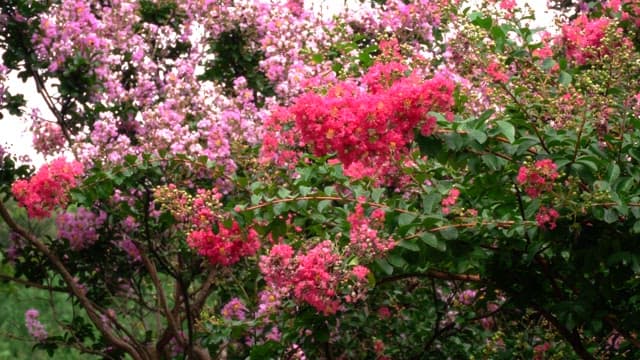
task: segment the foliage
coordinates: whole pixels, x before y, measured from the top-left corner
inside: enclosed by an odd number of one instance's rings
[[[54,118],[48,119],[32,111],[35,148],[57,159],[34,172],[3,153],[0,189],[6,198],[12,197],[35,218],[54,216],[58,232],[40,234],[16,222],[4,204],[0,214],[10,230],[2,274],[7,281],[68,294],[73,313],[59,326],[30,309],[25,323],[38,347],[54,353],[61,344],[109,359],[242,359],[344,358],[353,359],[486,358],[496,359],[637,358],[640,352],[639,245],[635,242],[640,232],[640,129],[640,60],[637,29],[640,5],[635,0],[594,3],[560,24],[555,34],[530,29],[531,14],[511,0],[488,1],[473,9],[458,1],[386,2],[327,19],[305,11],[299,2],[223,1],[111,1],[64,0],[53,4],[16,0],[1,7],[0,22],[5,69],[35,80]],[[25,104],[3,87],[0,106],[10,113],[22,113]],[[58,157],[64,149],[74,160]]]

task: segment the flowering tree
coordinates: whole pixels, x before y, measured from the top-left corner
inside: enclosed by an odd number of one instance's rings
[[[16,166],[12,155],[2,153],[0,190],[23,206],[31,218],[56,218],[57,236],[37,236],[15,222],[3,204],[0,214],[13,233],[2,257],[11,270],[3,279],[68,295],[74,316],[42,324],[35,308],[25,314],[26,325],[38,346],[51,352],[63,345],[110,359],[317,358],[583,358],[638,357],[640,320],[639,169],[640,59],[636,29],[640,16],[640,4],[633,0],[589,4],[551,33],[529,28],[530,13],[509,0],[483,2],[475,11],[459,1],[373,2],[329,20],[307,12],[299,1],[67,0],[48,2],[10,0],[0,7],[0,42],[4,51],[1,77],[13,70],[23,79],[33,79],[50,113],[30,109],[35,148],[53,160],[36,171]],[[0,87],[0,108],[14,114],[25,113],[23,97],[10,88]]]

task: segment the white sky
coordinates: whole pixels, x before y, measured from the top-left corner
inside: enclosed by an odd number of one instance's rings
[[[0,122],[0,144],[18,156],[28,155],[36,166],[44,162],[43,157],[35,152],[32,148],[32,136],[29,131],[30,124],[29,117],[29,113],[25,113],[22,118],[11,116],[5,112],[5,116]],[[41,97],[37,93],[35,86],[32,81],[25,83],[16,78],[15,74],[10,74],[7,85],[11,92],[24,94],[27,101],[28,108],[40,108],[43,117],[48,117],[52,116]],[[312,9],[328,14],[334,13],[346,5],[350,7],[358,6],[359,2],[356,0],[307,0],[307,5],[311,5]],[[533,7],[536,12],[536,25],[550,25],[554,17],[546,11],[546,0],[517,0],[519,5],[528,4]],[[476,3],[476,0],[470,0],[470,3]]]

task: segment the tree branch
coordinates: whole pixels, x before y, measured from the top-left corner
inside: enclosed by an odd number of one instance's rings
[[[144,352],[141,353],[134,345],[116,336],[106,324],[101,319],[99,310],[96,308],[79,287],[71,274],[59,258],[43,243],[13,220],[3,203],[0,201],[0,215],[11,230],[36,247],[36,249],[46,256],[60,275],[61,275],[69,288],[85,309],[89,317],[94,324],[111,344],[120,349],[130,354],[134,360],[146,360],[148,358]]]

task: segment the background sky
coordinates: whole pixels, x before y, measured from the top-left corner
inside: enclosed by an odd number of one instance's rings
[[[20,118],[6,114],[4,119],[0,120],[0,144],[15,154],[19,156],[27,155],[35,165],[41,164],[46,160],[32,150],[32,136],[29,131],[30,123],[28,113]],[[39,95],[36,90],[35,85],[32,81],[24,83],[15,76],[15,74],[9,74],[8,87],[14,93],[19,92],[24,94],[29,108],[40,108],[42,116],[53,119],[52,115]],[[330,15],[342,9],[345,5],[351,8],[359,6],[360,2],[356,0],[337,1],[335,0],[306,0],[307,5],[315,11],[321,12],[324,15]],[[552,23],[553,15],[546,11],[546,0],[517,0],[519,5],[529,4],[536,12],[536,26],[548,26]],[[479,2],[476,0],[468,0],[471,4]]]

